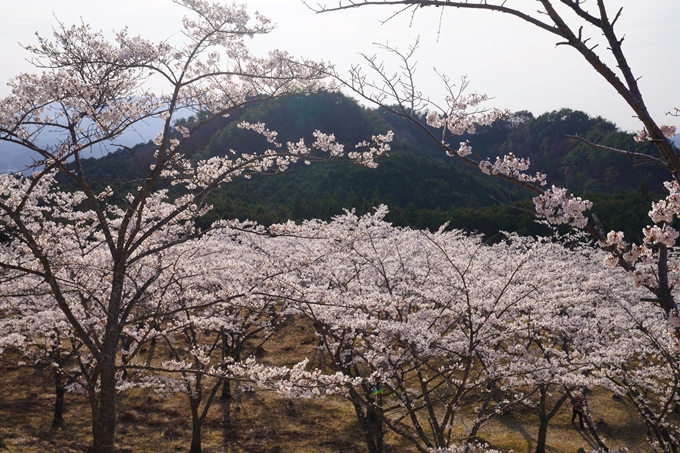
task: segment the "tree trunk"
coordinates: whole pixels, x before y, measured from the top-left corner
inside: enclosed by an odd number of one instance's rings
[[[231,386],[231,380],[229,379],[224,379],[222,382],[222,389],[220,397],[220,399],[229,399],[232,397]]]
[[[115,353],[105,353],[100,356],[100,360],[98,366],[100,370],[100,389],[99,393],[96,397],[95,408],[93,416],[93,453],[114,453],[116,414],[116,378]],[[115,347],[111,349],[109,343],[107,351],[115,351]]]
[[[539,426],[537,442],[535,453],[546,453],[547,432],[550,420],[552,419],[562,405],[568,398],[568,394],[565,392],[561,398],[556,402],[552,409],[548,412],[547,407],[547,396],[549,388],[549,385],[539,385],[539,392],[540,395],[537,409],[539,418]]]
[[[541,416],[539,423],[539,428],[538,432],[537,445],[535,453],[545,453],[546,451],[545,449],[547,438],[548,420]]]
[[[234,344],[234,340],[232,337],[232,343],[230,344],[227,338],[227,334],[224,328],[222,328],[221,333],[222,338],[221,355],[223,363],[229,358],[236,362],[240,361],[240,348],[236,348]],[[220,399],[228,399],[232,397],[231,386],[231,379],[224,379],[222,382],[222,389]]]
[[[369,408],[368,407],[364,423],[365,427],[364,429],[369,453],[383,453],[383,426],[382,421],[376,412]]]
[[[201,436],[201,429],[202,421],[199,416],[198,412],[198,408],[200,401],[190,397],[191,412],[192,420],[192,438],[191,442],[190,453],[202,453]]]
[[[226,399],[219,402],[222,416],[223,434],[225,444],[232,440],[229,435],[231,432],[232,425],[231,408],[232,403],[231,399]]]
[[[152,339],[151,337],[149,349],[147,354],[146,363],[145,362],[146,367],[150,367],[152,364],[153,359],[157,342],[156,337],[153,337]]]
[[[62,376],[59,370],[55,370],[54,376],[55,388],[55,395],[54,412],[53,419],[51,425],[52,429],[66,429],[66,424],[63,418],[64,408],[65,407],[64,402],[65,390],[64,385],[62,380]]]
[[[364,405],[361,404],[361,399],[356,395],[350,399],[352,402],[364,433],[368,453],[384,453],[383,439],[384,435],[382,420],[376,411],[372,410],[370,406],[364,410]],[[368,403],[371,404],[373,398],[369,398]]]

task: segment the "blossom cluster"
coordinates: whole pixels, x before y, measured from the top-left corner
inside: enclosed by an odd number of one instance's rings
[[[669,223],[673,221],[673,217],[680,215],[680,186],[677,181],[664,182],[666,188],[669,193],[665,199],[652,203],[652,210],[648,213],[654,223],[665,222]]]
[[[592,202],[571,195],[567,195],[567,190],[564,188],[553,187],[545,191],[544,194],[538,196],[533,199],[537,215],[546,218],[550,223],[559,224],[567,224],[582,228],[586,226],[588,221],[583,212],[592,207]]]
[[[491,124],[495,121],[507,115],[508,111],[495,108],[488,110],[478,108],[480,103],[488,100],[488,95],[484,94],[473,93],[466,96],[460,96],[456,98],[449,96],[445,99],[449,110],[443,116],[435,112],[429,112],[426,116],[426,121],[429,126],[437,128],[446,128],[452,135],[461,135],[464,133],[474,134],[476,130],[476,126],[482,126]],[[475,110],[468,111],[469,107]]]
[[[479,105],[489,99],[488,95],[476,93],[465,95],[460,94],[455,97],[451,95],[446,97],[447,109],[440,114],[434,111],[427,112],[425,116],[426,124],[454,135],[461,135],[465,133],[474,134],[477,126],[489,125],[501,118],[506,117],[509,111],[495,108],[491,109],[481,109]],[[459,143],[458,149],[452,150],[444,139],[441,144],[446,147],[447,154],[451,156],[455,154],[461,157],[467,157],[473,152],[468,140]]]
[[[285,398],[317,398],[332,395],[347,395],[349,385],[360,385],[362,380],[358,378],[353,378],[342,373],[326,374],[319,370],[309,371],[305,370],[310,360],[306,359],[290,367],[276,367],[259,364],[252,358],[242,363],[231,364],[227,369],[230,375],[245,378],[255,383],[260,387],[273,390]]]
[[[497,157],[495,163],[491,164],[488,160],[483,160],[479,163],[479,167],[482,172],[488,175],[501,175],[508,176],[517,181],[533,183],[538,183],[543,186],[546,185],[546,175],[542,173],[538,172],[533,176],[521,172],[528,170],[531,161],[527,158],[518,158],[512,152],[502,158]],[[464,145],[461,142],[461,147]]]
[[[678,237],[678,233],[675,229],[668,225],[661,227],[654,225],[654,226],[643,228],[644,240],[645,243],[651,245],[662,244],[668,247],[673,247]]]

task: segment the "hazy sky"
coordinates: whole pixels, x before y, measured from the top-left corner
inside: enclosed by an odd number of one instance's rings
[[[373,43],[388,43],[403,49],[420,37],[418,76],[420,89],[434,97],[441,96],[440,84],[432,67],[456,80],[465,75],[469,77],[471,90],[485,92],[494,97],[493,105],[514,110],[529,110],[536,114],[564,107],[581,110],[610,119],[626,130],[640,129],[630,110],[606,83],[570,48],[555,45],[557,40],[549,34],[511,17],[482,11],[459,11],[452,9],[420,8],[413,19],[410,14],[402,14],[381,25],[395,10],[391,7],[368,7],[334,13],[316,14],[303,5],[300,0],[247,0],[247,5],[269,17],[278,25],[271,35],[252,39],[252,48],[261,53],[271,48],[285,49],[295,55],[331,61],[342,71],[363,60],[359,53],[374,54],[377,50]],[[132,33],[159,40],[177,35],[184,10],[169,0],[23,0],[19,2],[3,0],[0,21],[0,96],[9,93],[5,83],[18,72],[33,71],[25,60],[29,55],[18,45],[35,43],[34,31],[49,36],[57,19],[68,25],[84,20],[96,29],[111,30],[129,26]],[[617,25],[618,34],[625,35],[624,51],[640,82],[648,107],[657,118],[680,103],[678,80],[680,73],[680,0],[610,0],[612,15],[621,4],[625,10]],[[509,0],[508,5],[524,5],[531,11],[536,9],[536,0]],[[670,118],[666,122],[680,126],[678,119]],[[596,32],[585,28],[585,34]]]

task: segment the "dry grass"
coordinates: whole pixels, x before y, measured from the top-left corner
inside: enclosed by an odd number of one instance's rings
[[[622,398],[613,398],[611,393],[597,389],[594,393],[588,395],[588,401],[599,433],[610,448],[628,447],[631,452],[652,452],[646,440],[646,429],[631,404]],[[536,445],[538,419],[537,415],[527,412],[516,411],[498,418],[485,428],[482,437],[490,444],[505,451],[513,450],[517,453],[534,453]],[[587,450],[597,448],[596,442],[587,430],[581,430],[576,422],[571,424],[571,406],[566,402],[551,421],[548,431],[547,451],[557,453],[575,453],[580,447]]]
[[[351,404],[339,397],[320,400],[285,400],[270,392],[243,392],[236,390],[231,400],[216,400],[208,415],[203,432],[204,453],[275,453],[280,452],[311,453],[344,453],[365,452],[363,437]],[[0,437],[4,437],[10,452],[50,452],[67,453],[86,452],[90,441],[90,411],[85,396],[67,394],[65,419],[70,424],[66,430],[51,430],[53,395],[51,375],[44,370],[0,364]],[[133,390],[120,395],[118,410],[117,452],[122,453],[158,453],[188,451],[191,438],[191,425],[187,398],[181,394],[165,400],[150,390]],[[628,446],[633,453],[651,452],[646,442],[646,431],[631,404],[604,391],[597,391],[588,397],[599,429],[611,447]],[[536,416],[528,412],[516,410],[497,419],[482,430],[479,436],[491,445],[506,451],[534,453],[537,427]],[[264,362],[278,365],[295,363],[305,357],[313,358],[315,341],[311,326],[296,321],[265,345]],[[591,436],[570,423],[571,408],[566,402],[551,423],[548,433],[548,451],[556,453],[575,453],[578,448],[596,448]],[[402,440],[388,433],[386,439],[388,453],[416,451]],[[459,419],[458,431],[464,432],[465,417]]]

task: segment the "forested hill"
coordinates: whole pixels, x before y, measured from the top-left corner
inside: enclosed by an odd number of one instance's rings
[[[339,93],[321,93],[280,100],[247,115],[233,115],[194,134],[189,144],[197,160],[223,154],[232,149],[245,152],[263,149],[266,144],[262,138],[236,127],[241,120],[265,122],[268,128],[279,132],[279,142],[296,141],[303,136],[311,144],[314,129],[333,134],[348,148],[374,134],[394,130],[395,136],[390,156],[379,160],[379,168],[373,170],[342,163],[298,165],[281,174],[236,181],[213,193],[210,200],[216,208],[204,220],[209,222],[218,218],[249,218],[267,224],[288,219],[319,218],[327,219],[347,208],[355,208],[361,213],[380,203],[386,203],[392,211],[388,219],[396,224],[435,228],[448,220],[453,227],[479,231],[491,235],[503,230],[536,233],[541,231],[532,214],[515,208],[533,210],[530,193],[464,166],[457,159],[447,157],[435,143],[410,122],[382,110],[367,109]],[[662,182],[669,177],[661,168],[636,165],[625,157],[596,150],[566,136],[577,135],[606,146],[653,153],[653,149],[634,142],[631,134],[619,131],[614,124],[601,118],[593,118],[582,112],[564,109],[534,117],[530,112],[519,112],[488,127],[480,127],[475,135],[460,137],[469,140],[474,152],[493,159],[509,152],[531,159],[531,171],[541,171],[549,175],[548,183],[568,187],[572,192],[597,202],[596,212],[608,228],[623,230],[628,237],[636,237],[647,222],[650,200],[662,193]],[[86,172],[102,184],[133,178],[147,164],[154,145],[148,143],[135,146],[132,151],[120,150],[98,159],[87,159]]]

